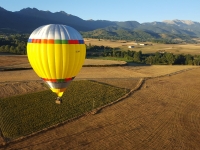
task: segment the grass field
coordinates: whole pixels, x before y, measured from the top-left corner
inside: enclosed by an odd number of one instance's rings
[[[96,108],[116,100],[126,94],[130,90],[126,89],[120,88],[92,81],[74,81],[69,87],[63,96],[63,103],[60,105],[56,105],[54,99],[57,96],[49,90],[44,91],[36,93],[27,94],[19,96],[0,99],[0,114],[1,118],[0,127],[2,131],[5,138],[11,139],[23,136],[43,129],[48,127],[78,116],[90,111]]]

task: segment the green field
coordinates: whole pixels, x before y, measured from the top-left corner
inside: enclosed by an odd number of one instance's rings
[[[0,127],[4,137],[9,139],[13,139],[18,138],[22,136],[28,135],[35,132],[62,122],[66,121],[70,119],[78,116],[104,105],[116,100],[126,94],[129,90],[93,81],[81,80],[83,81],[73,81],[70,85],[66,91],[63,96],[63,103],[59,105],[55,103],[56,95],[49,90],[44,91],[35,93],[27,94],[13,97],[5,98],[4,99],[0,98]]]

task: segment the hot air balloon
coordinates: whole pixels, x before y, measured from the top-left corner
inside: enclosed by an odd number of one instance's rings
[[[51,90],[57,94],[56,100],[61,102],[61,98],[63,94],[67,87],[70,83],[76,76],[82,67],[85,59],[86,51],[86,47],[83,39],[79,32],[73,28],[69,26],[56,24],[50,24],[39,27],[32,32],[28,40],[27,47],[27,51],[28,59],[33,69],[36,73],[43,81],[47,83]]]

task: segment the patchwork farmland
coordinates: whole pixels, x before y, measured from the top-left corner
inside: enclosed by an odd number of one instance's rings
[[[84,67],[78,75],[76,80],[92,80],[123,88],[134,89],[141,78],[144,81],[138,89],[130,94],[124,99],[112,105],[105,107],[95,114],[89,114],[75,120],[33,135],[12,141],[9,141],[9,139],[1,138],[0,149],[76,149],[168,149],[198,149],[200,146],[200,111],[199,113],[200,105],[199,101],[200,97],[199,90],[200,79],[198,76],[200,73],[200,68],[195,66],[119,66],[117,67]],[[0,72],[0,97],[6,97],[28,93],[35,92],[36,90],[41,91],[46,88],[32,70],[17,70],[15,71],[4,71]]]

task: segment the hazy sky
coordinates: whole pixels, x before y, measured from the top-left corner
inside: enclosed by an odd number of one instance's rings
[[[9,11],[18,11],[24,8],[30,7],[31,8],[36,8],[40,10],[55,12],[64,11],[69,14],[80,17],[85,20],[91,19],[96,20],[100,20],[123,21],[137,21],[141,23],[148,22],[168,20],[178,19],[181,20],[190,20],[200,22],[200,0],[0,0],[0,6]]]

